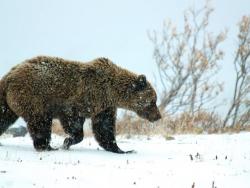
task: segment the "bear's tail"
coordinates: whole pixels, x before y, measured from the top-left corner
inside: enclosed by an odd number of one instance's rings
[[[8,128],[10,126],[18,119],[18,117],[9,107],[6,101],[5,93],[4,84],[3,80],[0,80],[0,135],[2,135]]]

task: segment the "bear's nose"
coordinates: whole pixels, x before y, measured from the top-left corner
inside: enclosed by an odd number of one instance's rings
[[[154,122],[155,121],[156,121],[160,119],[161,119],[161,115],[159,111],[156,115]]]

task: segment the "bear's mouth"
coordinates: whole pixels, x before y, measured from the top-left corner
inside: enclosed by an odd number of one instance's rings
[[[144,119],[146,119],[151,122],[154,122],[160,119],[161,119],[161,115],[156,105],[154,106],[152,106],[144,108],[142,111],[137,112],[138,115]]]

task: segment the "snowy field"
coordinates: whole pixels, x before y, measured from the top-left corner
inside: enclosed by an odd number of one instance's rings
[[[0,137],[1,146],[0,147],[0,188],[9,188],[13,187],[17,188],[42,187],[46,188],[67,187],[106,188],[132,188],[136,187],[147,188],[189,188],[193,187],[198,188],[250,188],[250,133],[239,133],[241,134],[207,135],[185,135],[175,136],[175,140],[168,141],[161,137],[155,137],[149,140],[143,137],[128,139],[118,137],[118,145],[125,150],[135,149],[137,153],[124,155],[111,153],[98,149],[98,145],[93,138],[85,138],[82,143],[73,147],[68,152],[61,149],[57,151],[47,152],[37,152],[33,149],[31,140],[29,136],[22,138]],[[52,142],[52,146],[61,147],[64,138],[53,135]]]

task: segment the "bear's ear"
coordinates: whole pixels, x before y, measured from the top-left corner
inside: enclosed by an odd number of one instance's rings
[[[139,75],[138,77],[132,85],[133,90],[136,91],[140,91],[144,89],[145,89],[145,88],[147,85],[147,81],[145,75]]]

